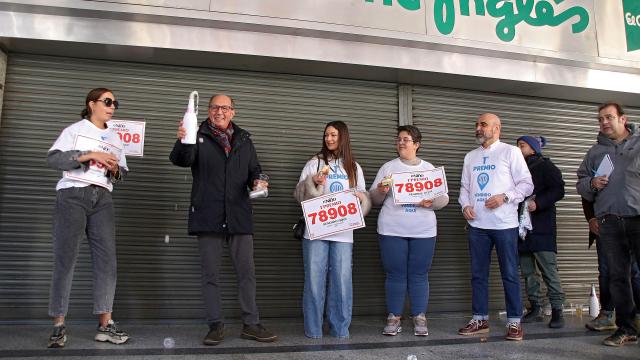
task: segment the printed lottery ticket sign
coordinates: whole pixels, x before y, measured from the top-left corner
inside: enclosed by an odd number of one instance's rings
[[[364,227],[365,224],[359,200],[353,191],[348,190],[325,195],[301,202],[310,241],[335,234]]]
[[[124,145],[124,152],[126,156],[134,156],[143,157],[145,129],[146,122],[140,121],[118,120],[113,120],[113,119],[108,122],[108,126],[112,129],[117,132]]]
[[[444,194],[448,194],[448,188],[445,174],[444,167],[440,167],[430,170],[412,172],[404,172],[392,174],[392,192],[395,204],[416,204],[423,200],[429,200]]]
[[[88,171],[85,171],[81,168],[64,172],[64,176],[73,179],[104,187],[108,187],[106,182],[111,181],[105,176],[107,169],[104,165],[93,160],[90,160]],[[74,148],[78,150],[87,151],[99,151],[113,154],[115,157],[120,158],[122,151],[119,147],[109,143],[81,135],[77,135]]]

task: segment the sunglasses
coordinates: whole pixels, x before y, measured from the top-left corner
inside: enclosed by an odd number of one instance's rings
[[[105,106],[110,107],[113,105],[116,108],[114,109],[118,109],[119,107],[119,102],[110,98],[106,98],[102,99],[96,100],[96,102],[101,102],[105,104]]]

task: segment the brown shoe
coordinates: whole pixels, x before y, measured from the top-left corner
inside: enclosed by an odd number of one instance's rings
[[[487,320],[480,320],[472,319],[467,323],[465,327],[459,329],[458,334],[463,335],[472,335],[485,333],[489,333],[489,325]]]
[[[523,331],[522,327],[520,323],[512,322],[511,322],[507,324],[507,332],[505,338],[508,340],[521,341],[523,338]]]
[[[272,333],[265,328],[261,324],[249,325],[245,324],[242,331],[241,336],[242,338],[247,339],[254,340],[260,342],[272,342],[277,340],[277,336]]]
[[[218,322],[210,324],[210,330],[203,340],[203,345],[213,346],[217,345],[223,341],[224,337],[224,324],[221,322]]]

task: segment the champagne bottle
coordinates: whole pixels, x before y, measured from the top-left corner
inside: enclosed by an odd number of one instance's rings
[[[186,129],[186,136],[180,141],[184,144],[195,144],[197,135],[198,127],[198,123],[197,116],[198,110],[197,103],[198,105],[199,96],[197,91],[192,91],[189,97],[188,106],[183,118],[182,127]]]
[[[600,305],[596,292],[595,288],[595,284],[592,284],[590,298],[590,300],[589,315],[593,318],[597,317],[599,313],[600,309]]]

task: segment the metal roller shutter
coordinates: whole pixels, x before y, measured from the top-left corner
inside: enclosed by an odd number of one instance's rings
[[[47,151],[62,129],[77,120],[88,89],[104,86],[112,89],[122,105],[115,118],[147,121],[145,158],[128,158],[132,173],[114,190],[118,252],[118,283],[114,310],[119,318],[200,318],[202,314],[199,260],[195,239],[186,235],[186,221],[191,179],[189,170],[172,166],[167,158],[174,142],[177,123],[181,119],[189,92],[195,89],[202,95],[199,119],[204,120],[209,95],[221,92],[229,94],[237,101],[236,122],[252,133],[264,171],[271,176],[270,198],[254,202],[256,224],[255,245],[259,306],[263,317],[300,316],[303,273],[300,243],[292,238],[291,229],[299,214],[299,207],[292,198],[292,192],[304,163],[321,146],[323,125],[329,120],[343,120],[349,124],[356,156],[363,168],[369,185],[380,165],[394,156],[393,138],[398,116],[397,84],[393,84],[312,77],[38,56],[10,53],[0,135],[0,319],[46,319],[52,264],[51,223],[56,183],[61,173],[48,168],[45,161]],[[354,256],[354,314],[384,313],[384,289],[375,230],[375,212],[367,218],[368,228],[357,232]],[[75,273],[69,317],[91,318],[91,262],[86,241],[82,246]],[[232,267],[226,255],[223,267],[224,306],[229,317],[239,317]],[[163,243],[166,235],[170,237],[169,244]]]
[[[580,198],[575,189],[576,171],[588,149],[594,144],[598,130],[597,115],[597,104],[575,102],[472,91],[421,87],[413,88],[413,121],[423,132],[424,149],[421,156],[437,165],[445,165],[452,204],[438,214],[439,234],[436,252],[430,277],[431,283],[431,305],[440,309],[469,310],[471,300],[470,277],[470,265],[464,219],[457,201],[459,193],[461,171],[465,154],[476,147],[474,140],[474,124],[480,114],[491,111],[502,119],[502,141],[512,145],[520,135],[535,134],[545,136],[549,142],[542,152],[552,159],[562,172],[566,185],[566,197],[557,204],[558,218],[558,253],[559,271],[564,289],[567,295],[566,306],[572,303],[588,304],[590,285],[597,282],[597,258],[595,248],[587,249],[588,239],[587,225],[583,217]],[[494,252],[490,285],[490,305],[492,309],[504,309],[502,285]],[[639,118],[640,109],[627,109],[632,122]]]

